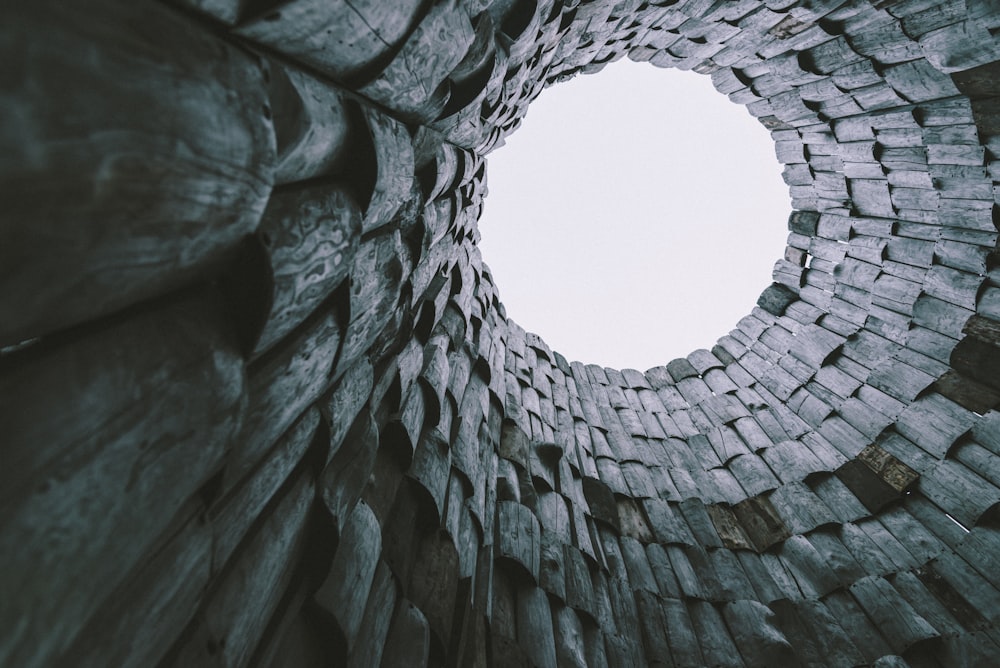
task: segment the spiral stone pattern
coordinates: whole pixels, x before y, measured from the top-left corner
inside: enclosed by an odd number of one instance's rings
[[[91,0],[85,3],[37,2],[0,8],[0,193],[0,453],[0,665],[9,666],[854,666],[987,666],[1000,657],[1000,275],[997,264],[1000,127],[1000,5],[984,0],[592,0]],[[568,360],[508,318],[477,244],[489,152],[502,145],[542,89],[623,58],[698,72],[768,128],[791,196],[788,243],[756,305],[719,341],[645,372]],[[717,188],[734,178],[720,154]]]

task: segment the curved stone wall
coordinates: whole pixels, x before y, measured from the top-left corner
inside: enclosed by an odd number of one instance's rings
[[[0,664],[14,666],[602,665],[739,666],[982,666],[1000,656],[1000,542],[995,519],[1000,477],[1000,282],[994,266],[1000,9],[990,2],[449,0],[44,2],[2,9],[0,273],[0,477]],[[623,57],[700,72],[770,129],[792,198],[788,245],[756,307],[716,344],[642,373],[568,361],[507,318],[476,245],[489,151],[504,142],[542,87]]]

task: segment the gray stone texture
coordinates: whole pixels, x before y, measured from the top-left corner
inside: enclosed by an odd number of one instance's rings
[[[995,268],[1000,140],[1000,6],[986,1],[700,0],[361,0],[34,1],[0,7],[0,598],[0,665],[7,666],[735,666],[985,666],[1000,657],[1000,411],[1000,276]],[[788,244],[756,306],[716,343],[644,372],[569,361],[509,319],[476,244],[489,154],[514,130],[540,89],[625,57],[700,73],[770,130],[791,196]]]

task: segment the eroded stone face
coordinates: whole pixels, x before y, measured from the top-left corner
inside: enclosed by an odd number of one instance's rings
[[[292,2],[265,8],[220,0],[122,6],[101,0],[80,8],[52,2],[0,10],[3,56],[0,190],[18,203],[1,218],[5,254],[18,258],[0,277],[14,299],[0,344],[0,434],[4,435],[0,663],[15,665],[408,665],[444,662],[463,665],[989,665],[998,651],[992,636],[1000,603],[993,511],[1000,498],[998,391],[999,303],[993,268],[997,10],[989,3],[685,2],[656,6],[635,2]],[[541,87],[622,56],[700,71],[770,128],[793,200],[788,246],[760,303],[716,344],[645,372],[571,363],[507,319],[475,245],[486,154],[512,130]],[[276,289],[286,258],[323,258],[331,230],[294,221],[295,207],[344,222],[336,246],[351,250],[345,279],[307,281],[310,290]],[[52,240],[76,239],[85,219],[87,244],[56,243],[66,264],[24,283]],[[324,54],[323,28],[353,25],[350,58]],[[148,170],[98,169],[116,161],[123,136],[130,155],[156,156]]]

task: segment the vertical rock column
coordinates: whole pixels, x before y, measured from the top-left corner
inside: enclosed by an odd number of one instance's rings
[[[787,2],[329,1],[145,0],[126,7],[102,1],[79,8],[46,1],[3,13],[1,214],[0,423],[3,457],[0,663],[15,665],[726,665],[985,665],[999,652],[995,511],[1000,501],[995,206],[997,11],[986,2]],[[758,305],[712,346],[644,372],[569,361],[508,318],[476,246],[488,151],[504,143],[542,88],[625,57],[702,73],[770,130],[792,199],[788,244]]]

